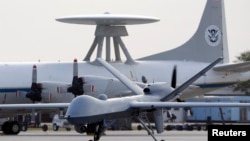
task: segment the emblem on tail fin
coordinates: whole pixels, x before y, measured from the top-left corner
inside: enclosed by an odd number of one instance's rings
[[[207,27],[205,31],[205,39],[208,45],[213,47],[218,46],[221,40],[221,30],[215,25],[211,25]]]

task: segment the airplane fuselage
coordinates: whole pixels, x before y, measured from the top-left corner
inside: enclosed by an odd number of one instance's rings
[[[72,83],[72,75],[73,71],[71,62],[57,62],[53,63],[39,62],[32,63],[16,63],[0,64],[0,103],[3,104],[14,103],[18,103],[22,102],[29,103],[32,101],[26,98],[24,94],[18,92],[23,91],[29,91],[31,84],[32,70],[32,66],[36,64],[37,68],[38,82],[51,82],[49,81],[57,82],[61,82]],[[172,72],[175,64],[177,67],[177,83],[181,84],[184,82],[207,65],[209,63],[203,63],[180,61],[138,61],[134,64],[112,63],[110,64],[112,65],[125,75],[132,80],[141,82],[142,76],[146,77],[147,83],[160,82],[165,82],[170,83],[172,78]],[[225,86],[232,84],[240,80],[248,80],[247,73],[244,74],[240,73],[230,73],[230,75],[226,72],[216,72],[212,70],[208,72],[193,84],[201,88],[191,95],[186,90],[187,95],[183,95],[183,98],[190,97],[197,95],[203,94],[206,92]],[[98,76],[103,76],[112,78],[116,78],[102,67],[98,62],[92,63],[82,61],[84,62],[79,62],[78,67],[79,76],[89,75]],[[69,102],[75,97],[69,93],[63,94],[53,94],[43,96],[43,102]],[[112,89],[116,91],[116,86]],[[95,88],[96,89],[102,89],[100,88]]]

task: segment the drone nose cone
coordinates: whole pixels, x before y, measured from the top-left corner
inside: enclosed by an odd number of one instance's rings
[[[86,107],[87,106],[82,104],[84,104],[84,99],[80,96],[77,97],[71,101],[70,105],[69,106],[65,115],[65,119],[66,117],[67,119],[69,122],[70,123],[75,125],[80,123],[78,122],[81,122],[81,117],[83,117],[84,111],[82,107]]]
[[[100,112],[100,107],[102,107],[101,103],[100,105],[100,100],[90,96],[86,95],[81,95],[83,96],[78,96],[72,100],[72,101],[69,106],[65,115],[65,116],[70,123],[75,125],[78,124],[85,124],[93,120],[92,116],[93,117]]]

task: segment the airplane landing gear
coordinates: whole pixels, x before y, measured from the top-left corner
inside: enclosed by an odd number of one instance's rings
[[[45,133],[48,129],[48,127],[45,123],[42,127],[42,129]]]
[[[2,127],[2,130],[4,134],[9,135],[17,135],[20,131],[21,130],[20,125],[18,122],[14,121],[8,121],[4,122],[4,123]]]

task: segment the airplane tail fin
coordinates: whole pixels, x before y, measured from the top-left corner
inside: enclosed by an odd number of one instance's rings
[[[227,41],[226,25],[225,20],[225,15],[224,4],[223,0],[207,0],[207,2],[198,28],[195,34],[187,42],[180,46],[171,50],[155,54],[138,59],[139,60],[181,60],[192,61],[207,62],[211,62],[215,59],[219,57],[224,57],[223,63],[229,63],[229,57]]]

